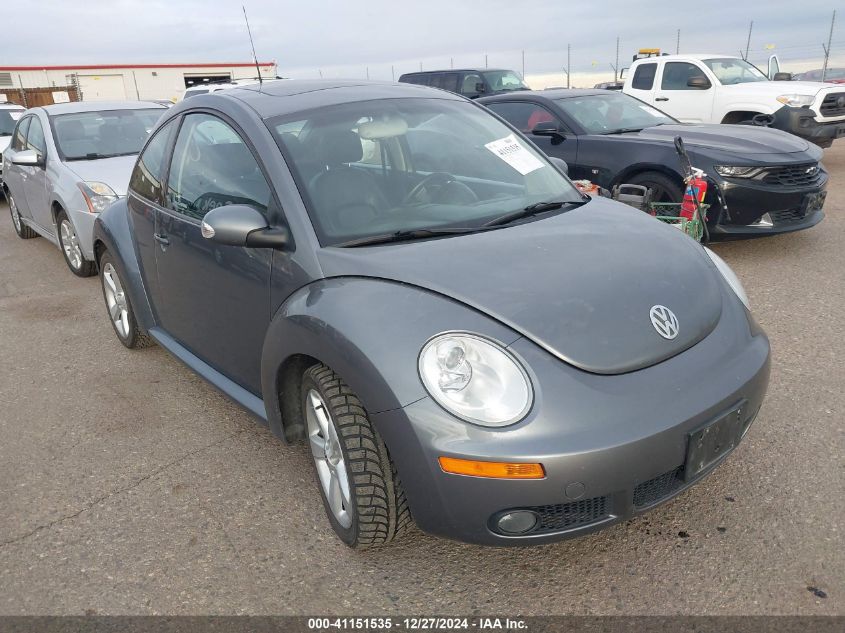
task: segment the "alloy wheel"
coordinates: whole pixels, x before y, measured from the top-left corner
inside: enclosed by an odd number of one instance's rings
[[[79,245],[78,237],[72,225],[68,219],[62,219],[60,226],[60,237],[63,250],[66,257],[72,268],[77,270],[81,267],[83,260],[81,249]]]
[[[9,195],[8,201],[13,222],[14,226],[19,235],[22,231],[22,224],[20,216],[13,198]]]
[[[353,524],[351,511],[352,503],[350,482],[339,439],[327,405],[317,390],[311,388],[306,397],[306,418],[310,447],[322,488],[333,516],[342,527],[348,528]]]
[[[104,291],[108,310],[111,319],[116,330],[121,337],[125,339],[129,338],[129,309],[126,296],[116,270],[111,263],[106,263],[103,269],[102,275]]]

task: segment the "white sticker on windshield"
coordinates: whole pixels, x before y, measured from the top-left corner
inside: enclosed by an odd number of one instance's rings
[[[23,115],[24,111],[20,110],[22,111],[10,111],[9,114],[13,121],[18,121],[21,117]]]
[[[485,144],[486,148],[508,164],[522,175],[525,175],[545,166],[542,162],[523,146],[515,136],[512,134],[501,139]]]
[[[639,105],[640,108],[654,117],[658,118],[662,118],[665,116],[664,115],[650,107],[646,105]]]

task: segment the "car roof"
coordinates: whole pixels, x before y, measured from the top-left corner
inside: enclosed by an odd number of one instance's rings
[[[77,113],[119,110],[165,108],[163,105],[150,101],[81,101],[46,105],[40,107],[50,115],[72,114]]]
[[[401,76],[450,72],[474,72],[478,73],[493,72],[515,72],[510,69],[502,68],[486,68],[482,69],[478,68],[451,68],[449,69],[418,71],[414,71],[405,73]]]
[[[540,91],[516,91],[509,93],[481,98],[477,100],[482,103],[493,101],[502,101],[509,100],[516,101],[523,100],[527,97],[532,97],[541,99],[554,100],[572,97],[617,94],[617,92],[604,89],[598,89],[594,88],[586,89],[576,89],[554,88]]]
[[[734,55],[722,54],[690,53],[692,54],[684,54],[664,55],[653,57],[646,57],[636,60],[632,63],[664,61],[680,61],[692,59],[695,60],[718,59],[725,59],[729,58],[738,59],[742,59]]]
[[[236,99],[249,105],[263,118],[267,118],[317,108],[351,102],[395,98],[426,98],[448,100],[467,100],[463,97],[443,90],[412,84],[375,81],[332,80],[323,79],[319,80],[277,80],[251,85],[238,87],[194,97],[188,103],[195,105],[210,104],[219,99]]]

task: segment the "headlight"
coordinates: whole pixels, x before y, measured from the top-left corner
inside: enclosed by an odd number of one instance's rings
[[[749,300],[740,281],[736,275],[726,262],[714,252],[708,248],[704,247],[705,251],[719,271],[738,297],[742,301],[746,308],[750,310],[750,305]]]
[[[716,165],[715,165],[714,168],[719,175],[729,177],[742,177],[748,175],[756,168],[751,166]]]
[[[443,407],[461,419],[485,426],[500,427],[516,423],[529,412],[533,399],[533,392],[527,373],[518,361],[507,351],[497,344],[473,334],[463,333],[445,333],[432,338],[422,349],[419,359],[419,371],[423,384],[431,396]]]
[[[101,182],[80,182],[78,186],[84,197],[90,213],[100,213],[118,199],[117,194],[107,185]]]
[[[798,107],[812,105],[815,99],[815,95],[791,94],[785,94],[776,97],[776,100],[781,103],[789,106]]]

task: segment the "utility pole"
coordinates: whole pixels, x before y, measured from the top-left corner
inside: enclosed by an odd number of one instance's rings
[[[570,68],[571,64],[570,57],[570,51],[571,47],[569,43],[567,46],[567,65],[565,69],[567,80],[567,89],[571,88],[570,87]]]
[[[619,56],[619,49],[620,39],[617,35],[616,42],[616,55],[614,69],[614,82],[618,81]]]
[[[450,69],[454,69],[454,58],[450,58]]]
[[[821,81],[824,82],[825,81],[826,73],[828,66],[830,51],[831,47],[835,21],[836,12],[834,9],[831,23],[829,37],[828,42],[826,48],[823,44],[825,55],[822,73]]]
[[[525,52],[526,51],[522,50],[522,77],[524,81],[525,75]]]
[[[423,69],[423,63],[424,62],[420,61],[420,71],[424,70]]]
[[[370,78],[369,74],[369,70],[367,66],[366,69],[366,79],[369,80]]]
[[[396,82],[395,81],[395,74],[394,67],[395,66],[391,65],[391,69],[392,81]]]
[[[750,47],[750,42],[752,33],[753,25],[753,19],[750,23],[749,28],[746,47],[742,58],[747,62],[748,58]]]
[[[681,33],[680,29],[677,30],[676,49],[676,54],[679,54],[680,42],[680,33]]]

